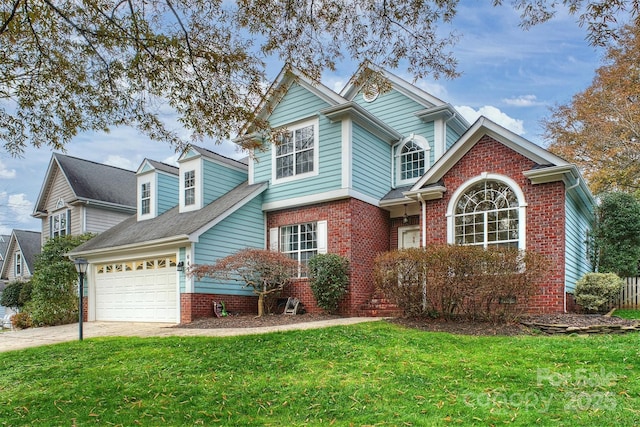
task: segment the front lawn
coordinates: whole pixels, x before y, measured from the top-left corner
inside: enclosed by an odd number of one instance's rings
[[[615,316],[626,319],[639,319],[640,321],[640,310],[620,309],[616,309],[613,314]]]
[[[254,426],[351,425],[415,426],[434,425],[606,425],[629,426],[640,424],[640,335],[476,337],[416,331],[381,321],[344,327],[228,338],[119,338],[95,339],[6,353],[0,358],[0,425],[233,425]]]

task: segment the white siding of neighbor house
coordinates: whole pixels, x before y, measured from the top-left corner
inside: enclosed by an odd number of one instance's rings
[[[129,213],[123,213],[86,206],[82,208],[86,211],[85,219],[86,217],[86,232],[95,233],[100,233],[116,225],[133,214]],[[79,227],[75,227],[72,222],[72,234],[81,234],[82,232]],[[83,209],[76,209],[77,213]],[[73,214],[72,216],[72,220],[73,222]]]

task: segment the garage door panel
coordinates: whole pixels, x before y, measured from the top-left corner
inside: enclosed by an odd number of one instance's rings
[[[95,296],[96,320],[113,321],[175,322],[177,317],[177,302],[176,267],[166,267],[164,268],[144,269],[124,271],[117,271],[113,268],[103,268],[102,274],[96,274]],[[154,264],[145,262],[145,267]],[[100,273],[100,266],[97,271]]]

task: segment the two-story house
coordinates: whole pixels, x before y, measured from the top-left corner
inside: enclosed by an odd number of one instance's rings
[[[0,271],[0,277],[6,283],[17,281],[25,281],[30,279],[33,273],[36,257],[41,251],[41,234],[35,231],[21,230],[14,229],[8,241],[6,251],[4,257],[5,260]]]
[[[389,73],[366,64],[339,94],[285,66],[259,108],[259,119],[268,121],[275,132],[266,135],[249,126],[243,138],[253,138],[255,147],[246,165],[194,146],[180,156],[177,174],[172,177],[147,161],[138,171],[138,214],[89,241],[71,254],[90,260],[89,319],[188,322],[199,316],[211,316],[211,301],[223,299],[230,310],[255,312],[255,295],[235,284],[211,279],[195,280],[183,271],[191,264],[211,263],[246,246],[282,251],[303,264],[316,253],[337,253],[350,260],[350,290],[339,306],[343,315],[363,315],[375,292],[372,272],[376,255],[391,249],[439,244],[505,245],[541,252],[549,257],[551,273],[539,283],[540,290],[530,309],[539,312],[563,312],[578,276],[590,269],[583,240],[592,220],[593,200],[576,167],[483,117],[470,126],[452,106]],[[309,310],[318,310],[305,277],[299,277],[287,293],[300,298]],[[383,73],[390,85],[381,91],[365,79],[370,69]],[[173,191],[158,192],[161,176]],[[166,210],[150,207],[164,205]]]
[[[32,216],[41,219],[42,227],[42,245],[49,238],[66,235],[77,235],[85,233],[100,233],[136,213],[136,176],[135,172],[66,155],[54,153],[50,160]]]

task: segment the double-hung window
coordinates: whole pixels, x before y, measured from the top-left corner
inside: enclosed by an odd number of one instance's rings
[[[50,233],[51,237],[56,237],[63,236],[68,234],[68,211],[64,211],[57,214],[53,214],[50,221]]]
[[[141,185],[141,213],[142,215],[149,214],[150,212],[151,190],[151,184],[152,183],[148,182]]]
[[[421,136],[412,134],[394,146],[395,155],[396,181],[398,185],[406,185],[416,182],[427,170],[429,163],[429,152],[430,148],[427,140]]]
[[[317,166],[317,124],[315,123],[306,123],[302,125],[288,129],[281,134],[275,148],[275,179],[278,180],[316,172]]]
[[[297,273],[297,277],[305,277],[304,272],[310,258],[319,253],[327,253],[327,221],[322,221],[310,222],[283,226],[270,229],[270,250],[279,251],[299,262],[301,267]]]
[[[184,202],[185,206],[191,205],[195,204],[195,170],[191,170],[184,173]]]

